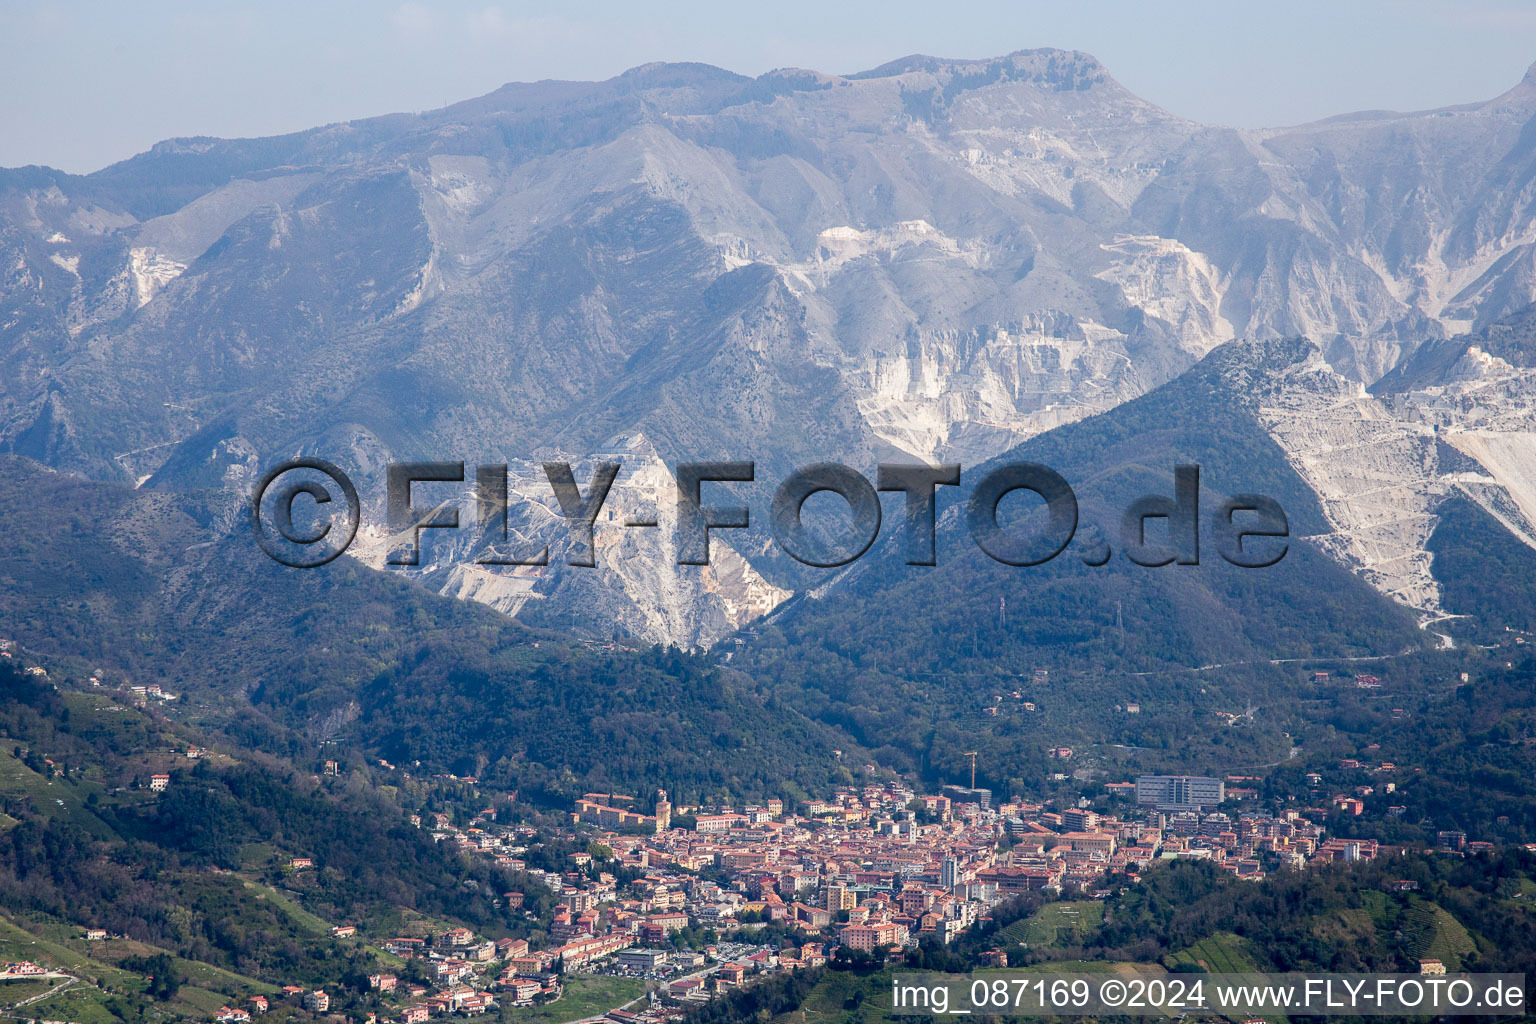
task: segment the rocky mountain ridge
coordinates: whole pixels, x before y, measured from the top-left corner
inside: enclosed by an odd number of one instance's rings
[[[1205,128],[1140,101],[1086,54],[1037,49],[981,62],[912,57],[849,77],[786,69],[752,79],[702,65],[645,65],[605,83],[523,83],[433,112],[369,119],[265,140],[177,140],[83,178],[34,167],[0,173],[0,446],[64,470],[154,487],[249,486],[262,467],[293,451],[320,454],[354,471],[365,495],[382,495],[381,467],[391,459],[520,460],[530,481],[538,460],[632,449],[640,504],[662,465],[717,457],[758,461],[758,483],[742,489],[757,509],[792,467],[828,458],[864,469],[891,458],[981,462],[1041,433],[1112,408],[1171,380],[1232,339],[1311,338],[1319,353],[1254,385],[1270,431],[1320,497],[1334,531],[1324,546],[1378,588],[1430,619],[1443,614],[1425,542],[1444,494],[1465,492],[1527,544],[1536,539],[1529,369],[1470,351],[1389,396],[1370,393],[1427,348],[1498,323],[1536,302],[1536,77],[1485,103],[1412,114],[1368,113],[1264,133]],[[594,576],[473,570],[455,548],[421,572],[428,585],[526,617],[535,610],[648,639],[708,645],[816,581],[775,555],[764,530],[718,542],[722,563],[701,573],[668,565],[666,546],[627,532],[608,542],[615,570]],[[382,502],[366,507],[364,539],[381,534]]]

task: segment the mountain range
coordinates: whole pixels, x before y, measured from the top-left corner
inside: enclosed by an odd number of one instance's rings
[[[1245,424],[1237,450],[1275,456],[1253,474],[1296,484],[1296,550],[1319,554],[1449,644],[1460,626],[1531,625],[1520,605],[1466,597],[1465,571],[1436,557],[1435,533],[1477,525],[1518,560],[1536,546],[1536,357],[1529,310],[1536,298],[1536,71],[1490,102],[1416,113],[1365,112],[1289,129],[1246,131],[1197,125],[1133,96],[1085,53],[1034,49],[980,62],[911,57],[848,76],[787,69],[752,78],[693,63],[644,65],[606,82],[514,84],[465,103],[254,140],[176,139],[88,176],[35,167],[0,171],[0,449],[68,473],[154,492],[245,494],[265,467],[296,452],[330,459],[352,474],[366,500],[356,559],[380,569],[393,541],[383,519],[383,466],[392,461],[510,462],[516,534],[554,546],[550,566],[497,570],[475,564],[470,532],[431,544],[413,578],[536,625],[708,648],[769,616],[789,624],[828,592],[858,603],[871,570],[808,570],[779,553],[765,523],[772,487],[797,466],[832,459],[873,475],[875,461],[947,461],[973,468],[1119,411],[1166,386],[1225,394]],[[671,467],[682,461],[753,459],[757,480],[734,488],[756,512],[751,530],[717,533],[710,567],[677,566],[671,534],[598,526],[596,571],[564,566],[565,534],[538,464],[568,458],[584,482],[596,461],[623,461],[611,515],[672,515]],[[1228,440],[1211,433],[1182,457],[1218,465]],[[238,514],[209,516],[215,536],[247,543]],[[1090,479],[1097,451],[1073,452],[1074,484]],[[1147,468],[1146,485],[1169,490],[1170,464]],[[1251,487],[1234,472],[1221,494]]]

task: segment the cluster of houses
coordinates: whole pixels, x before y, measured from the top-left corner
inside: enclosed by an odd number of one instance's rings
[[[506,938],[494,941],[478,939],[468,928],[452,928],[437,936],[435,942],[413,937],[399,937],[385,942],[385,948],[399,957],[424,960],[435,990],[430,994],[425,986],[403,987],[401,981],[393,974],[376,974],[369,977],[370,988],[383,994],[395,992],[415,1001],[404,1008],[402,1020],[410,1022],[437,1015],[457,1014],[475,1016],[499,1005],[491,990],[501,993],[501,1001],[514,1005],[530,1005],[539,997],[551,998],[560,994],[559,977],[542,964],[537,972],[527,963],[528,945],[527,940]]]
[[[414,1024],[449,1015],[476,1016],[501,1006],[525,1006],[559,997],[564,975],[602,961],[645,977],[657,977],[662,970],[693,973],[658,990],[678,1004],[706,999],[725,988],[744,983],[748,976],[765,970],[787,970],[803,965],[801,960],[758,949],[734,962],[720,962],[708,967],[713,947],[702,953],[636,948],[637,929],[621,926],[605,914],[595,915],[578,927],[570,917],[572,907],[562,904],[555,918],[562,926],[563,940],[543,950],[530,950],[527,940],[506,938],[493,941],[480,938],[466,928],[451,928],[432,939],[403,936],[384,941],[384,948],[398,957],[423,962],[430,984],[411,984],[392,972],[369,975],[369,989],[395,1002],[400,1024]],[[571,889],[572,902],[584,918],[599,895],[611,895],[600,880],[590,889]],[[667,1005],[658,1005],[613,1020],[618,1024],[658,1021],[676,1015]],[[820,945],[808,950],[818,964],[826,960]]]
[[[268,1013],[272,1008],[272,1001],[262,994],[248,997],[243,1007],[222,1006],[215,1016],[216,1024],[247,1024],[255,1017]],[[305,1010],[313,1014],[327,1013],[330,1009],[332,997],[322,989],[309,989],[304,986],[288,985],[281,988],[281,998],[301,1006]],[[376,1020],[370,1017],[368,1024],[376,1024]]]
[[[578,968],[639,946],[657,945],[688,926],[721,930],[756,921],[778,922],[805,933],[811,960],[823,955],[819,943],[832,942],[862,950],[910,944],[927,934],[949,942],[1001,900],[1022,890],[1079,887],[1092,892],[1110,872],[1134,876],[1154,860],[1202,859],[1240,878],[1261,879],[1268,865],[1304,866],[1325,861],[1368,859],[1378,854],[1374,841],[1324,836],[1325,807],[1272,813],[1216,809],[1258,796],[1249,777],[1218,779],[1158,776],[1107,785],[1108,792],[1133,804],[1114,814],[1013,801],[994,806],[988,791],[949,786],[940,794],[919,794],[898,780],[844,788],[827,799],[805,801],[792,810],[776,799],[757,804],[673,808],[659,792],[651,814],[638,811],[634,797],[589,793],[577,802],[570,825],[610,847],[614,863],[640,876],[620,892],[609,875],[533,873],[561,898],[550,928],[554,946],[524,954],[516,968],[533,979],[557,962]],[[527,870],[518,855],[529,836],[483,822],[466,829],[453,828],[442,818],[428,823],[437,837],[486,854],[506,866]],[[667,828],[672,816],[693,818],[692,828]]]
[[[1003,899],[1026,890],[1077,886],[1092,892],[1111,871],[1135,875],[1156,859],[1204,859],[1241,878],[1261,878],[1266,864],[1368,859],[1379,852],[1373,841],[1325,837],[1321,826],[1296,811],[1227,813],[1214,807],[1244,793],[1246,778],[1150,777],[1110,786],[1131,805],[1118,814],[1017,802],[993,806],[988,791],[951,787],[941,794],[918,794],[898,780],[848,788],[789,810],[782,802],[678,808],[696,827],[654,829],[674,812],[659,793],[655,813],[643,814],[618,794],[588,794],[577,804],[563,837],[597,839],[611,851],[611,860],[594,868],[587,853],[573,854],[573,870],[562,873],[531,869],[522,856],[538,833],[529,826],[500,826],[489,811],[464,828],[444,815],[412,816],[433,837],[531,876],[557,896],[546,948],[531,950],[523,940],[482,941],[464,929],[449,930],[434,941],[402,937],[385,944],[394,954],[428,960],[435,991],[400,992],[400,980],[385,974],[370,980],[380,992],[401,993],[406,1023],[436,1015],[481,1013],[495,1002],[519,1006],[558,995],[561,973],[595,968],[630,971],[661,980],[664,994],[676,1000],[704,1000],[758,972],[820,965],[835,944],[862,951],[909,945],[928,934],[948,943]],[[755,922],[775,922],[803,933],[799,948],[755,953],[685,978],[693,953],[666,950],[685,928],[726,930]],[[514,908],[522,904],[523,893],[507,892],[499,897]],[[632,880],[622,887],[607,869],[618,867]]]
[[[619,794],[586,794],[556,836],[567,841],[596,840],[607,848],[599,865],[588,852],[571,854],[570,871],[532,869],[523,858],[532,842],[550,837],[527,825],[499,825],[489,809],[461,827],[442,814],[410,817],[442,842],[527,875],[557,897],[544,949],[520,939],[487,940],[464,928],[451,928],[432,938],[400,936],[381,943],[391,954],[421,963],[429,982],[412,984],[389,972],[369,976],[369,988],[388,999],[400,1024],[421,1024],[436,1016],[476,1016],[501,1006],[524,1006],[558,997],[567,973],[598,970],[657,980],[648,1007],[607,1012],[608,1024],[660,1024],[760,973],[823,965],[837,946],[867,952],[906,946],[929,934],[947,943],[1005,898],[1027,890],[1078,887],[1096,895],[1110,872],[1134,876],[1156,860],[1202,859],[1240,878],[1261,879],[1268,864],[1302,867],[1325,862],[1374,859],[1381,851],[1376,841],[1324,835],[1325,806],[1272,813],[1232,809],[1256,795],[1248,778],[1148,776],[1108,786],[1113,814],[1083,806],[1061,809],[1018,800],[994,806],[987,790],[949,786],[940,794],[918,794],[898,780],[844,788],[825,800],[677,808],[695,827],[670,827],[674,810],[660,792],[650,814]],[[802,934],[790,948],[716,946],[699,936],[772,921]],[[284,993],[317,1014],[330,1007],[326,992],[292,987]],[[223,1008],[219,1024],[243,1024],[268,1007],[259,996],[248,1009]],[[1447,832],[1440,839],[1446,849],[1469,849],[1465,834]],[[506,891],[497,898],[508,909],[521,909],[526,894]],[[337,939],[355,935],[353,925],[334,927]],[[306,857],[292,859],[295,871],[314,866]],[[698,950],[678,940],[687,929]]]
[[[948,942],[1004,898],[1020,891],[1075,886],[1091,891],[1112,871],[1134,876],[1154,860],[1203,859],[1240,878],[1262,879],[1267,865],[1304,866],[1322,861],[1368,859],[1378,852],[1374,841],[1324,837],[1324,828],[1303,811],[1227,813],[1227,800],[1256,796],[1245,776],[1224,780],[1162,776],[1109,785],[1110,792],[1137,802],[1120,814],[1013,802],[992,806],[988,791],[949,786],[942,794],[918,794],[897,781],[845,788],[829,799],[807,801],[789,813],[778,800],[759,805],[676,808],[697,823],[690,829],[602,831],[597,836],[614,851],[614,862],[642,872],[624,894],[604,889],[601,882],[577,891],[564,879],[549,880],[562,899],[552,932],[564,944],[654,942],[687,925],[723,929],[744,921],[775,921],[803,931],[810,940],[824,939],[861,950],[910,944],[927,934]],[[611,795],[587,794],[572,816],[573,825],[593,825],[595,808],[620,808],[631,802]],[[698,877],[701,867],[728,878],[725,884]]]

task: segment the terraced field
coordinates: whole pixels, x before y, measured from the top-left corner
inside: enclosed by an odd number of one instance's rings
[[[1197,965],[1212,973],[1244,973],[1257,972],[1259,968],[1249,949],[1247,941],[1236,935],[1223,932],[1209,937],[1168,957],[1166,963],[1171,968],[1182,964]]]
[[[1000,944],[1007,945],[1022,943],[1030,947],[1061,947],[1079,945],[1102,926],[1105,905],[1096,901],[1071,901],[1047,904],[1028,918],[1011,924],[999,933]]]
[[[1411,957],[1440,959],[1450,971],[1459,970],[1464,958],[1474,951],[1475,943],[1465,927],[1448,911],[1434,903],[1426,901],[1416,901],[1403,911],[1401,926],[1404,936],[1404,950]]]

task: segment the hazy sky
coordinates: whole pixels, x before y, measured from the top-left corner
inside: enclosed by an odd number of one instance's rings
[[[147,0],[59,4],[0,2],[0,166],[40,163],[87,172],[177,135],[255,136],[395,111],[427,109],[487,92],[510,80],[604,78],[653,60],[696,60],[751,74],[789,65],[845,74],[915,52],[973,59],[1041,45],[1080,49],[1095,54],[1128,89],[1178,114],[1207,122],[1253,127],[1284,125],[1365,108],[1418,109],[1490,98],[1515,84],[1536,57],[1536,0],[1295,0],[978,2],[807,0],[680,2],[665,5],[599,0],[576,3],[441,3],[346,0],[163,3]]]

